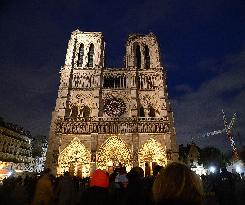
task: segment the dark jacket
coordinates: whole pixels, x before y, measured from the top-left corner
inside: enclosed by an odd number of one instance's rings
[[[82,193],[79,203],[81,205],[112,205],[113,203],[112,198],[110,194],[108,189],[106,188],[98,187],[94,186],[89,188]]]

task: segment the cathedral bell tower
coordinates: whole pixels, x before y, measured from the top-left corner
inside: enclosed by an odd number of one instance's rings
[[[56,174],[58,155],[62,147],[63,141],[62,137],[55,133],[56,125],[57,121],[63,121],[67,119],[73,120],[78,119],[88,119],[92,117],[98,117],[99,113],[99,102],[101,78],[101,72],[104,65],[104,51],[105,45],[104,38],[101,32],[82,32],[78,30],[72,32],[69,42],[66,55],[65,64],[60,71],[60,84],[55,109],[52,114],[52,118],[49,141],[49,147],[47,155],[47,166],[53,169]]]
[[[68,45],[65,62],[60,71],[60,84],[55,108],[52,115],[47,156],[46,167],[51,168],[54,174],[61,175],[66,171],[81,177],[86,177],[97,168],[110,170],[112,167],[125,166],[128,172],[134,166],[139,166],[145,169],[145,165],[153,169],[156,164],[164,166],[169,162],[177,159],[176,137],[172,113],[168,97],[166,82],[166,72],[160,59],[160,49],[154,34],[142,35],[134,34],[129,36],[126,45],[125,68],[108,68],[104,66],[105,41],[101,32],[83,32],[76,29],[71,35]]]
[[[135,67],[141,70],[145,69],[158,68],[161,66],[160,61],[160,52],[158,44],[155,35],[151,33],[147,35],[138,35],[136,34],[130,35],[127,41],[126,46],[126,67]]]

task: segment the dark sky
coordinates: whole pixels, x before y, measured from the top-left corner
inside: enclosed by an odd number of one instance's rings
[[[156,34],[160,45],[163,62],[168,72],[168,90],[174,112],[178,143],[190,142],[193,136],[196,143],[202,146],[211,145],[224,149],[229,150],[229,144],[225,134],[206,137],[197,137],[207,132],[223,129],[223,123],[221,109],[225,109],[229,121],[234,112],[238,112],[234,132],[238,147],[245,143],[245,32],[245,0],[190,0],[186,1],[174,0],[124,0],[120,1],[84,0],[32,0],[28,1],[10,0],[0,0],[0,114],[5,120],[19,124],[30,130],[33,135],[39,134],[48,135],[51,113],[55,105],[59,81],[59,71],[64,62],[67,45],[71,32],[78,28],[82,31],[102,31],[106,41],[106,63],[108,67],[123,67],[123,57],[125,53],[125,42],[129,33],[138,33],[145,34],[152,32]],[[236,136],[239,131],[240,137]]]

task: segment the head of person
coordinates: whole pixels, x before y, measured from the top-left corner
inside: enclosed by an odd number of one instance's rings
[[[164,168],[162,168],[160,172],[157,176],[154,182],[153,187],[153,195],[154,199],[157,204],[171,204],[198,205],[202,204],[203,196],[203,190],[202,183],[199,177],[184,164],[175,162],[169,164]]]
[[[133,167],[127,175],[128,180],[130,181],[134,181],[136,178],[136,180],[138,179],[142,179],[144,176],[144,172],[142,168],[140,167]]]
[[[153,176],[157,176],[158,175],[160,171],[163,167],[159,165],[156,165],[153,169]]]
[[[224,165],[222,168],[221,166],[221,171],[224,172],[228,171],[227,170],[227,169]]]
[[[91,177],[90,183],[90,187],[95,187],[108,188],[109,186],[109,178],[108,174],[103,171],[99,169],[98,169],[94,171]]]
[[[69,176],[69,172],[67,170],[65,173],[64,171],[64,176]]]
[[[46,169],[45,168],[41,174],[42,175],[50,175],[51,173],[51,169],[47,168]]]

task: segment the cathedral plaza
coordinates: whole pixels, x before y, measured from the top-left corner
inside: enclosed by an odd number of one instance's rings
[[[166,81],[166,70],[160,59],[160,50],[156,36],[152,33],[145,35],[134,34],[129,36],[126,42],[126,53],[123,68],[116,68],[104,67],[106,45],[103,34],[99,32],[84,32],[76,29],[71,35],[68,45],[65,62],[60,71],[60,83],[55,108],[52,114],[46,163],[46,167],[51,169],[54,174],[61,175],[67,171],[77,176],[87,177],[96,169],[108,170],[114,167],[124,166],[128,172],[132,167],[138,166],[144,169],[149,166],[151,170],[157,165],[165,166],[168,162],[177,160],[178,156],[177,152],[176,137],[173,115],[168,97]]]

